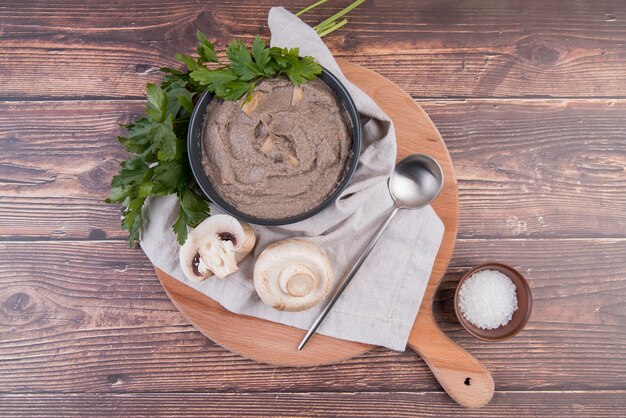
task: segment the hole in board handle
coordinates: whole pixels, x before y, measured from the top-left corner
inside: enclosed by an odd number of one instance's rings
[[[464,381],[464,384],[468,386],[472,385],[471,384],[471,379],[470,377],[466,377]]]

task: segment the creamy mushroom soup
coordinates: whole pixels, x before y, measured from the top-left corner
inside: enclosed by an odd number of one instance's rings
[[[208,105],[203,136],[204,157],[203,166],[215,189],[222,198],[243,213],[263,219],[279,219],[297,216],[317,207],[335,190],[345,174],[352,144],[350,119],[334,93],[322,80],[314,79],[297,88],[285,77],[263,80],[255,90],[252,100],[242,106],[242,101],[228,101],[214,100]]]

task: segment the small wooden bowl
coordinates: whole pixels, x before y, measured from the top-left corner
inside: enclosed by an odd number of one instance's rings
[[[454,299],[455,312],[458,319],[461,324],[467,332],[479,339],[487,341],[502,341],[512,337],[521,331],[526,324],[530,316],[532,308],[532,297],[530,288],[525,278],[512,267],[499,263],[485,263],[475,267],[466,273],[461,279],[457,286]],[[514,313],[511,320],[505,325],[498,328],[489,330],[476,327],[466,319],[461,312],[459,305],[459,291],[464,281],[475,273],[483,270],[493,270],[501,272],[511,279],[516,288],[516,293],[518,301],[518,308]]]

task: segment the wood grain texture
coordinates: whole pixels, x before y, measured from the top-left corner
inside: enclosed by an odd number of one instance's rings
[[[470,353],[445,334],[436,322],[431,310],[418,314],[408,340],[407,346],[420,355],[431,370],[435,377],[447,394],[459,404],[467,408],[482,408],[490,402],[494,394],[495,383],[490,373],[480,361]]]
[[[337,363],[365,353],[374,348],[373,346],[320,335],[312,343],[307,351],[298,351],[296,347],[302,338],[303,331],[297,328],[245,315],[239,315],[229,311],[212,299],[188,286],[155,267],[156,274],[167,294],[179,311],[199,331],[222,347],[234,353],[258,362],[279,366],[304,367]]]
[[[370,418],[389,417],[513,417],[517,418],[526,417],[560,416],[571,417],[613,417],[626,412],[626,391],[601,391],[582,401],[580,392],[497,392],[494,402],[481,410],[467,410],[445,401],[444,394],[437,392],[399,393],[303,393],[225,394],[147,394],[107,395],[103,394],[47,395],[0,395],[0,413],[5,412],[17,417],[49,416],[51,404],[62,416],[111,416],[118,415],[144,417],[241,417],[245,416],[308,417],[321,416]]]
[[[567,100],[517,101],[465,101],[465,105],[451,106],[444,102],[431,103],[425,107],[443,132],[462,186],[461,199],[461,237],[509,236],[514,237],[624,237],[626,233],[626,195],[622,190],[626,185],[626,124],[609,122],[619,112],[626,110],[626,102],[606,100],[571,101]]]
[[[463,411],[448,400],[417,355],[378,349],[337,365],[298,369],[262,365],[229,353],[197,333],[170,303],[141,252],[125,246],[116,208],[102,204],[110,178],[125,155],[115,140],[119,126],[141,112],[144,83],[159,80],[158,66],[174,64],[174,52],[194,50],[194,30],[199,27],[222,46],[228,39],[266,33],[266,12],[276,1],[229,0],[153,1],[4,0],[0,6],[0,410],[0,416],[101,415],[142,416],[315,415],[360,416],[626,416],[626,307],[626,155],[626,3],[619,0],[574,0],[566,2],[535,0],[486,1],[370,0],[349,16],[349,26],[326,39],[333,52],[383,74],[410,93],[429,114],[447,142],[459,179],[461,206],[460,238],[445,279],[435,298],[435,316],[448,335],[478,357],[492,373],[497,385],[493,401],[481,410]],[[503,261],[515,266],[530,279],[536,306],[525,331],[503,343],[481,343],[464,332],[455,321],[452,305],[454,286],[464,271],[483,261]],[[343,7],[348,0],[333,0],[304,16],[306,21],[317,22]],[[294,10],[311,1],[299,0],[285,3]]]
[[[337,365],[298,369],[265,365],[241,358],[218,347],[196,331],[176,311],[162,289],[149,262],[140,250],[130,250],[122,241],[98,241],[76,242],[52,241],[48,242],[3,242],[0,248],[0,392],[212,392],[407,391],[437,391],[439,387],[422,361],[414,354],[378,350]],[[499,390],[622,390],[626,368],[626,241],[622,239],[507,239],[487,240],[459,240],[448,274],[436,299],[436,316],[448,335],[482,361],[492,373]],[[454,318],[452,303],[454,285],[467,269],[487,260],[506,260],[529,279],[534,294],[534,310],[526,329],[513,339],[498,343],[480,342],[462,330]]]
[[[468,100],[419,102],[437,125],[451,153],[460,185],[460,215],[459,238],[495,237],[535,238],[558,237],[626,237],[626,140],[626,100]],[[0,236],[4,239],[123,239],[126,234],[119,228],[119,212],[115,207],[102,203],[109,190],[109,181],[126,155],[115,139],[121,132],[119,126],[141,112],[144,106],[140,101],[62,101],[40,102],[0,102],[0,146],[4,152],[0,153]]]
[[[386,76],[416,97],[502,97],[555,96],[559,97],[626,96],[626,5],[618,0],[593,1],[571,0],[566,7],[557,1],[523,0],[487,3],[483,0],[449,1],[390,0],[367,2],[351,14],[349,28],[327,37],[327,42],[336,54],[368,67]],[[200,28],[221,45],[234,37],[248,38],[257,33],[268,35],[266,24],[267,10],[278,3],[269,0],[191,1],[156,2],[151,0],[97,2],[93,0],[78,3],[74,0],[32,1],[4,1],[0,14],[3,41],[0,45],[0,97],[125,97],[142,95],[146,82],[158,80],[158,67],[175,64],[174,53],[194,50],[196,28]],[[305,15],[305,21],[316,23],[340,9],[341,3],[334,2],[320,7]],[[284,3],[293,11],[310,2],[303,1]]]

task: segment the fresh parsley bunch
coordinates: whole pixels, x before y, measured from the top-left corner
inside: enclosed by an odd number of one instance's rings
[[[147,199],[151,196],[175,194],[179,200],[179,216],[172,227],[181,246],[187,238],[187,227],[194,227],[210,215],[208,204],[193,188],[186,146],[186,140],[189,120],[199,93],[210,90],[215,97],[227,100],[237,100],[245,96],[244,103],[251,99],[255,87],[262,79],[284,75],[290,79],[294,85],[299,85],[321,73],[322,67],[311,57],[300,57],[298,48],[269,48],[264,40],[257,36],[253,42],[251,50],[241,41],[232,41],[226,49],[228,64],[221,64],[213,46],[202,32],[198,31],[197,36],[199,42],[197,58],[177,53],[176,58],[187,66],[187,72],[165,67],[160,70],[166,74],[159,86],[152,84],[147,84],[145,116],[126,126],[128,134],[117,138],[133,156],[121,163],[119,173],[111,180],[111,195],[105,202],[122,204],[122,227],[130,232],[128,239],[132,247],[139,239],[142,226],[142,210]]]
[[[183,79],[159,85],[147,84],[147,99],[146,116],[125,127],[128,131],[127,137],[119,136],[119,140],[134,156],[121,163],[119,173],[111,180],[111,193],[106,203],[121,203],[123,208],[122,227],[129,231],[128,239],[131,245],[140,239],[140,233],[142,225],[142,209],[148,196],[175,194],[179,197],[179,215],[173,227],[179,242],[183,244],[187,236],[187,225],[194,227],[209,215],[209,205],[189,185],[191,174],[186,151],[186,137],[189,119],[193,108],[194,91],[189,89]]]
[[[221,65],[213,47],[202,32],[198,31],[197,36],[200,43],[198,50],[198,59],[182,54],[177,54],[176,58],[187,66],[188,70],[186,73],[170,69],[164,69],[170,74],[169,79],[174,80],[183,79],[187,81],[191,80],[195,85],[211,92],[217,97],[226,100],[237,100],[246,95],[245,102],[251,99],[254,88],[262,79],[285,75],[297,86],[316,77],[322,71],[322,67],[310,56],[300,57],[298,48],[291,49],[274,47],[268,48],[265,41],[256,35],[250,51],[242,40],[237,40],[230,43],[226,50],[226,54],[229,60],[229,65]],[[218,65],[211,68],[206,67],[209,62]]]

